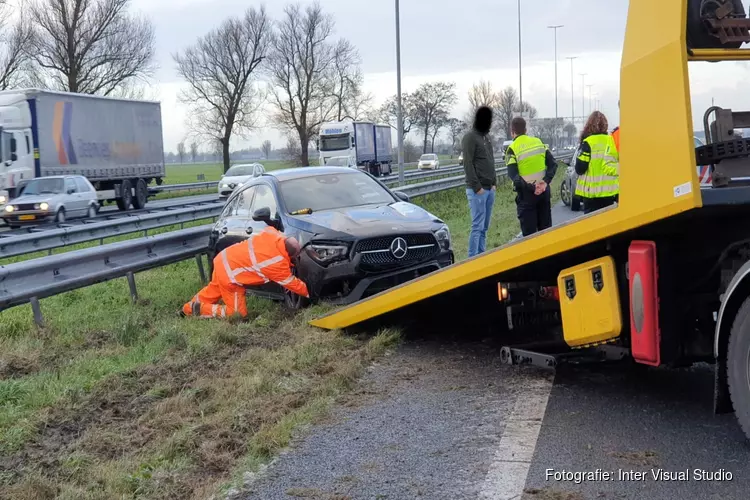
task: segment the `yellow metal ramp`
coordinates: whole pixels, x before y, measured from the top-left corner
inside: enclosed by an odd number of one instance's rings
[[[686,0],[630,0],[621,70],[620,204],[515,242],[335,311],[310,323],[325,329],[345,328],[519,267],[558,254],[616,235],[701,206],[701,195],[696,169],[688,72],[688,54],[686,42]],[[655,130],[652,122],[662,119],[669,122]]]

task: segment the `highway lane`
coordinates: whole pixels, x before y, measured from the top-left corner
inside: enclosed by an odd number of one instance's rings
[[[260,474],[247,474],[245,487],[234,496],[245,500],[303,497],[307,498],[396,499],[509,499],[540,500],[733,498],[744,499],[750,486],[750,449],[733,415],[712,415],[713,372],[706,364],[682,370],[654,369],[629,363],[590,366],[562,366],[555,372],[529,367],[512,367],[499,364],[499,349],[508,339],[466,338],[466,332],[455,332],[449,337],[437,339],[425,331],[422,338],[412,338],[370,370],[353,395],[340,402],[326,422],[297,437],[292,447]],[[553,208],[553,219],[557,225],[580,216],[561,204]],[[588,481],[558,480],[547,474],[556,472],[591,473]],[[689,470],[689,480],[653,480],[660,470],[670,475]],[[722,480],[695,480],[695,469],[717,477]]]

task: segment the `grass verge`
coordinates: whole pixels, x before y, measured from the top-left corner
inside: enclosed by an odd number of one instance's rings
[[[207,498],[221,491],[248,470],[254,470],[287,444],[296,430],[321,418],[334,400],[348,391],[366,366],[398,341],[398,332],[384,331],[374,336],[355,337],[308,328],[308,320],[325,312],[320,306],[296,316],[260,298],[248,300],[249,323],[178,319],[174,313],[200,286],[194,262],[187,261],[137,275],[140,302],[131,304],[125,279],[115,280],[42,300],[47,327],[36,328],[28,305],[0,313],[0,498],[26,499]],[[464,193],[458,190],[415,200],[450,224],[458,258],[465,258],[469,216]],[[510,184],[502,183],[499,189],[487,246],[499,246],[519,231]],[[560,176],[552,186],[557,194]]]

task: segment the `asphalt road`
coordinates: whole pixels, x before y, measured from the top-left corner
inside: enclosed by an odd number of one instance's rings
[[[431,332],[424,332],[424,339],[409,339],[393,354],[371,368],[353,395],[337,404],[330,419],[300,435],[286,452],[258,474],[246,474],[244,488],[231,496],[245,500],[306,498],[321,499],[521,499],[525,500],[652,499],[747,499],[750,486],[750,448],[733,415],[712,415],[713,371],[704,365],[682,370],[654,369],[628,363],[561,367],[555,372],[533,368],[501,365],[499,355],[502,339],[456,340],[465,334],[457,331],[454,338],[431,338]],[[557,225],[578,216],[561,205],[553,208],[553,219]],[[687,479],[677,476],[687,470]]]

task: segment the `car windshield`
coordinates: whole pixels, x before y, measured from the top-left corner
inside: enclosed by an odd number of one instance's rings
[[[232,167],[226,172],[225,176],[248,176],[253,175],[254,165],[237,165]]]
[[[60,178],[42,178],[33,180],[28,183],[23,190],[22,194],[25,195],[52,194],[56,194],[63,193],[64,189],[64,181]]]
[[[420,157],[420,161],[431,161],[436,159],[436,155],[432,154],[425,154]]]
[[[313,212],[348,207],[375,204],[389,204],[395,201],[391,194],[372,178],[365,174],[352,172],[344,174],[329,174],[288,180],[280,183],[281,195],[289,212],[292,213],[310,208]]]

